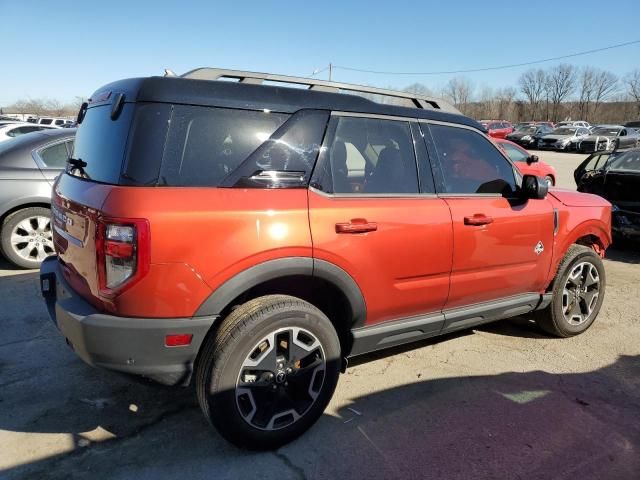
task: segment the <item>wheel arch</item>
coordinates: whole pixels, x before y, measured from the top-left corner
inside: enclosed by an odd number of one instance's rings
[[[7,217],[16,212],[28,208],[39,207],[49,209],[51,208],[51,203],[45,199],[32,199],[26,202],[13,202],[9,205],[3,205],[3,210],[0,214],[0,226],[2,225]]]
[[[289,257],[263,262],[237,274],[220,285],[198,308],[195,316],[218,316],[219,320],[213,324],[210,334],[215,331],[221,319],[225,318],[234,307],[261,296],[273,294],[283,294],[298,297],[316,306],[331,320],[339,336],[342,350],[345,358],[350,351],[353,343],[351,329],[364,325],[366,317],[366,306],[363,294],[354,279],[343,269],[327,261],[305,257]]]

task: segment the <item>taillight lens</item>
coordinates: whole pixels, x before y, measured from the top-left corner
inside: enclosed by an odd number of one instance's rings
[[[96,244],[100,293],[104,296],[112,296],[130,287],[138,280],[147,273],[149,266],[149,228],[148,221],[143,219],[118,219],[100,218],[97,227]]]

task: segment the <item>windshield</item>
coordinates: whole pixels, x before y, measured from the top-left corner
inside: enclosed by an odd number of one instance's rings
[[[620,129],[612,128],[606,128],[602,127],[604,128],[597,128],[592,131],[592,135],[617,136],[620,131]]]
[[[640,173],[640,150],[634,150],[632,151],[626,152],[610,160],[609,167],[610,170],[617,170],[632,171]]]
[[[553,131],[552,134],[557,135],[574,135],[577,129],[576,128],[572,128],[562,127],[564,128],[559,128]]]
[[[528,126],[523,126],[519,127],[517,131],[520,133],[535,133],[538,127],[534,126],[532,126],[526,125]]]

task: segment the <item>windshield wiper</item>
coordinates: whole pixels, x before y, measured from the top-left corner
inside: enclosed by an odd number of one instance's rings
[[[71,166],[77,168],[82,169],[87,166],[87,163],[85,162],[81,159],[77,159],[70,157],[69,156],[68,162]]]

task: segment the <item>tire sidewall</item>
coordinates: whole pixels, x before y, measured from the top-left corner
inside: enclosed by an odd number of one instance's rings
[[[235,443],[250,448],[271,448],[287,443],[303,433],[322,415],[334,392],[340,370],[340,344],[332,324],[323,314],[300,308],[283,308],[267,313],[261,313],[260,318],[252,322],[244,329],[242,334],[230,337],[217,358],[217,364],[207,372],[206,389],[211,423],[225,436]],[[279,430],[267,431],[258,429],[248,424],[241,415],[236,404],[235,389],[239,372],[243,362],[258,342],[272,332],[284,327],[300,327],[311,332],[321,342],[326,362],[326,368],[323,386],[313,405],[296,422]]]
[[[579,334],[587,330],[593,323],[597,317],[604,300],[606,285],[606,276],[603,263],[599,256],[594,252],[590,250],[586,250],[578,252],[573,259],[567,263],[563,271],[557,278],[554,288],[552,311],[554,322],[558,328],[567,336],[571,336]],[[576,265],[586,261],[590,262],[597,269],[600,282],[598,299],[589,319],[579,325],[572,325],[566,319],[563,312],[562,297],[565,284],[570,273]]]

